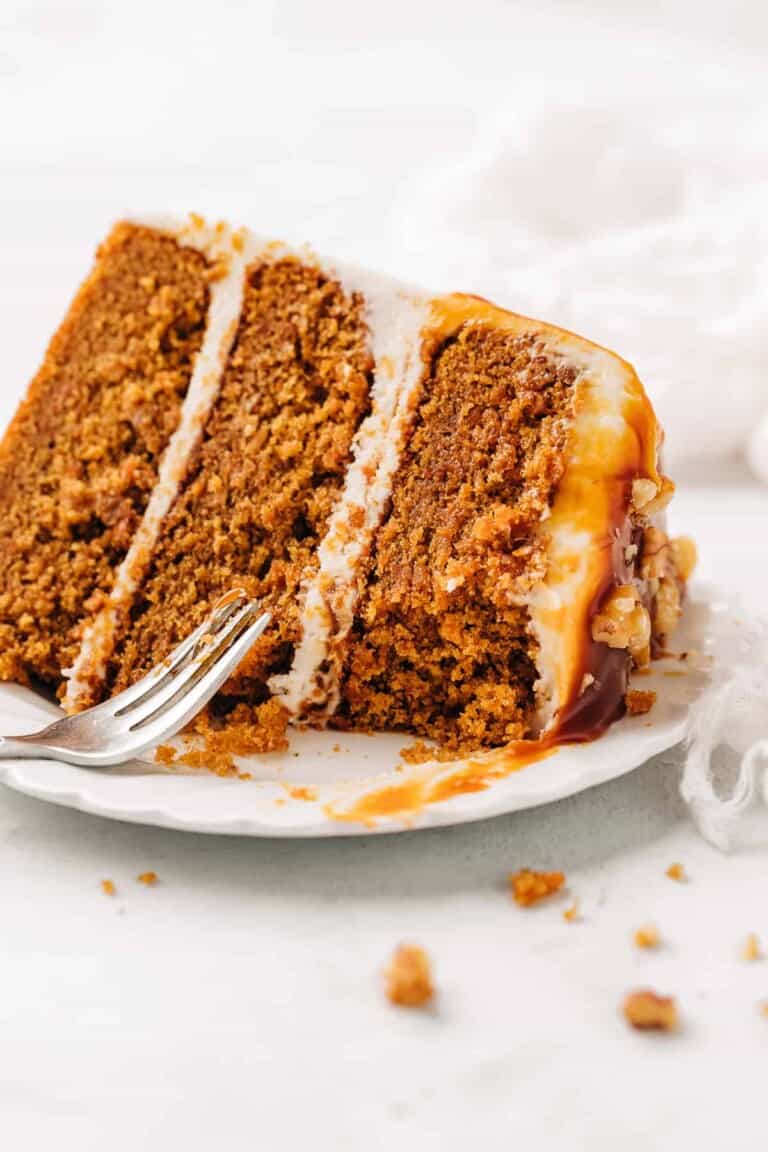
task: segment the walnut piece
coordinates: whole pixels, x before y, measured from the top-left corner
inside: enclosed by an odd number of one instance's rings
[[[617,586],[608,596],[599,612],[593,618],[591,632],[594,641],[604,643],[615,649],[628,649],[636,664],[640,666],[649,663],[650,657],[651,619],[641,600],[638,591],[633,585],[626,584]]]
[[[668,505],[675,491],[674,483],[665,476],[660,476],[659,484],[648,478],[639,478],[632,481],[631,502],[635,511],[645,517],[649,517],[658,514]]]
[[[654,633],[658,636],[665,637],[674,631],[681,616],[682,608],[680,590],[677,580],[671,576],[660,580],[656,595],[653,602],[653,625]]]
[[[528,907],[558,892],[565,883],[565,875],[561,872],[540,872],[525,868],[509,875],[509,881],[514,899],[520,907]]]
[[[629,993],[623,1003],[623,1013],[628,1023],[637,1030],[654,1030],[668,1032],[675,1031],[680,1025],[675,997],[660,996],[651,990],[644,989]]]
[[[429,958],[423,949],[414,945],[402,944],[395,951],[385,973],[386,993],[391,1002],[400,1006],[411,1007],[419,1007],[429,1002],[434,995]]]
[[[624,699],[628,715],[640,715],[647,714],[656,702],[657,695],[655,691],[651,690],[642,690],[630,689],[625,695]]]
[[[691,537],[681,536],[671,540],[670,544],[673,560],[679,579],[685,582],[689,580],[696,566],[698,558],[696,545]]]

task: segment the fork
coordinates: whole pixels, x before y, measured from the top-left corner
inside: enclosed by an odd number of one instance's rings
[[[233,672],[271,620],[271,616],[240,589],[223,596],[205,621],[174,650],[169,657],[129,688],[101,704],[74,715],[62,718],[39,732],[28,735],[0,737],[0,759],[51,759],[92,768],[109,767],[126,761],[177,733],[211,698]]]

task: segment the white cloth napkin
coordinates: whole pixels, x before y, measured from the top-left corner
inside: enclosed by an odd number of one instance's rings
[[[681,791],[703,836],[724,850],[737,850],[768,843],[768,638],[768,622],[721,601],[713,600],[706,649],[712,660],[712,681],[693,707],[689,718]]]

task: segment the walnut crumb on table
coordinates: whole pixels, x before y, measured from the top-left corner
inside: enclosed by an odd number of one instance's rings
[[[528,907],[558,892],[565,883],[565,875],[561,872],[541,872],[525,868],[509,875],[509,882],[515,902],[522,907]]]
[[[108,896],[114,896],[116,893],[116,887],[114,883],[111,879],[103,879],[101,882],[101,887],[104,894]]]
[[[628,993],[623,1004],[623,1013],[626,1020],[633,1028],[643,1031],[651,1030],[669,1032],[676,1031],[680,1025],[675,997],[660,996],[648,988]]]
[[[644,690],[630,689],[625,695],[624,699],[627,711],[630,716],[647,714],[656,702],[657,695],[655,691],[651,690]]]
[[[136,881],[146,886],[152,886],[156,884],[158,880],[157,873],[151,870],[142,873],[137,876]]]
[[[659,932],[656,926],[652,924],[648,924],[636,930],[633,937],[634,943],[638,948],[645,949],[655,949],[660,946],[661,940]]]
[[[665,873],[667,877],[678,882],[683,882],[687,881],[688,877],[683,865],[676,862],[669,866]]]
[[[746,939],[742,951],[742,959],[746,961],[754,961],[762,959],[762,952],[758,936],[754,933],[750,933]]]
[[[429,957],[423,949],[414,945],[402,944],[395,951],[385,973],[386,994],[393,1004],[406,1007],[420,1007],[432,1000],[434,994]]]

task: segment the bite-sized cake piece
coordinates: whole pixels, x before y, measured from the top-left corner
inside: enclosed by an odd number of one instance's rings
[[[572,334],[465,295],[434,297],[252,234],[190,219],[119,224],[101,251],[0,449],[0,677],[44,681],[74,710],[124,688],[158,662],[233,587],[243,588],[273,613],[273,622],[216,701],[204,723],[239,732],[250,751],[278,747],[289,721],[367,730],[402,729],[461,753],[545,733],[576,739],[594,735],[624,711],[630,668],[647,662],[675,627],[693,547],[666,538],[662,511],[674,489],[659,470],[660,430],[636,374],[621,358]]]

